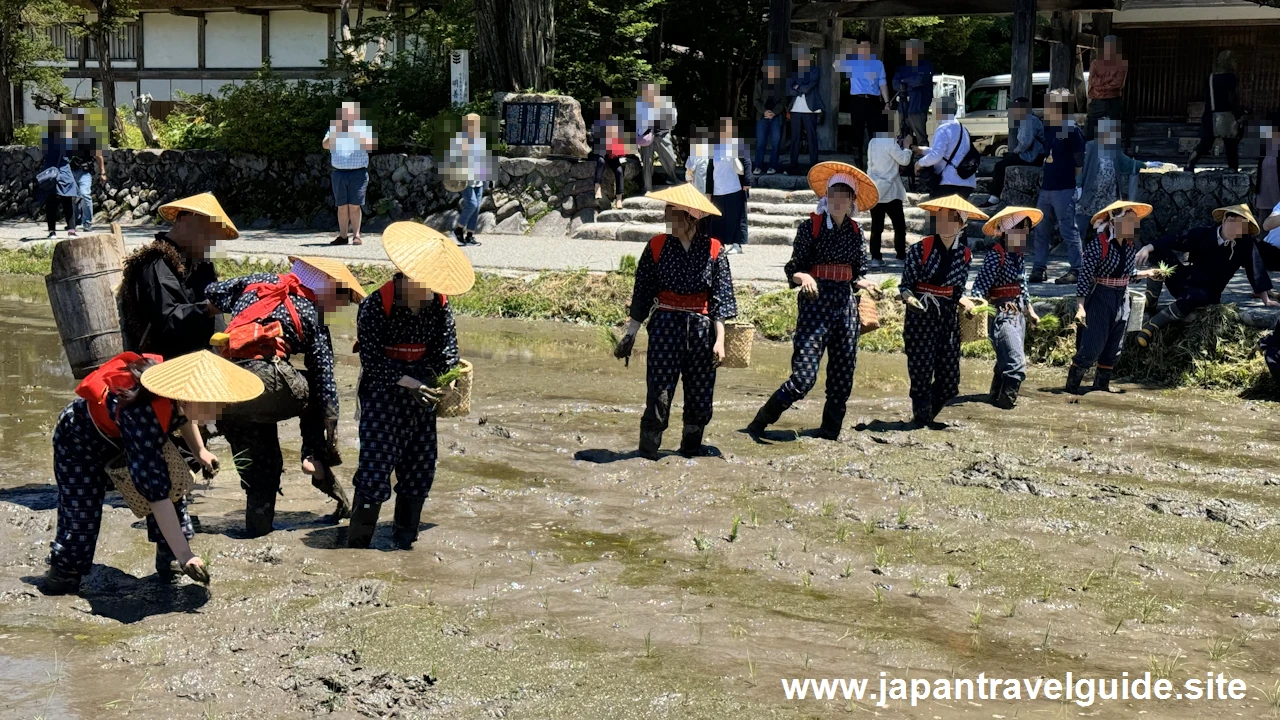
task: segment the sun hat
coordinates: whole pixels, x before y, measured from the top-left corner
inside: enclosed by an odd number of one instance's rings
[[[307,276],[312,275],[317,271],[335,282],[342,288],[348,289],[356,301],[364,299],[367,293],[345,263],[335,259],[314,257],[302,257],[290,256],[289,260],[293,265],[293,273],[302,279],[304,285],[310,286]]]
[[[382,243],[388,257],[400,272],[417,283],[428,288],[434,292],[446,295],[460,295],[471,289],[475,282],[474,270],[467,256],[451,239],[424,225],[413,222],[403,221],[390,224],[382,234]]]
[[[152,393],[167,399],[190,402],[229,403],[242,402],[256,398],[264,391],[263,381],[253,373],[208,351],[201,350],[164,361],[145,370],[140,379],[141,384]]]
[[[707,197],[691,184],[687,183],[657,191],[646,193],[645,197],[661,201],[669,205],[673,205],[688,211],[697,219],[710,215],[715,216],[720,216],[721,212]]]
[[[212,220],[222,231],[222,239],[235,239],[239,237],[238,231],[213,194],[208,192],[173,201],[161,206],[158,212],[163,219],[171,224],[175,222],[178,214],[183,211],[196,213]]]
[[[918,207],[932,212],[944,210],[955,210],[961,213],[965,220],[977,219],[982,220],[989,219],[987,215],[966,200],[957,195],[951,195],[945,197],[929,200],[919,203]]]
[[[856,206],[859,211],[867,211],[876,205],[879,199],[878,191],[873,180],[861,170],[849,164],[832,161],[825,161],[814,165],[807,175],[810,189],[820,198],[825,198],[830,187],[835,184],[844,183],[854,189]]]
[[[984,235],[993,236],[1006,233],[1025,219],[1030,219],[1033,228],[1043,220],[1043,212],[1034,208],[1014,206],[1009,206],[992,216],[983,226]]]
[[[1218,208],[1213,211],[1213,217],[1215,222],[1219,224],[1223,222],[1226,215],[1231,214],[1243,218],[1249,225],[1251,229],[1249,235],[1257,235],[1260,231],[1260,227],[1247,204],[1239,204],[1234,205]]]
[[[1135,213],[1140,220],[1150,215],[1153,210],[1152,206],[1148,204],[1121,200],[1114,202],[1107,206],[1097,213],[1092,216],[1091,221],[1094,224],[1100,223],[1110,217],[1113,212],[1120,210],[1130,210]]]

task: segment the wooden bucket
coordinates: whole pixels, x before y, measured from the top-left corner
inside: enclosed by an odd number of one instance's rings
[[[988,322],[988,315],[984,312],[976,312],[970,315],[961,307],[957,307],[957,311],[960,316],[961,344],[989,339]]]
[[[860,324],[860,333],[864,334],[871,332],[880,328],[880,324],[878,312],[877,302],[867,294],[860,294],[858,297],[858,309]]]
[[[725,358],[721,366],[725,368],[749,368],[755,330],[753,323],[743,322],[728,322],[725,327]]]
[[[143,518],[151,514],[150,504],[138,491],[132,480],[124,455],[122,454],[109,461],[106,470],[108,476],[136,517]],[[169,471],[171,482],[170,501],[177,502],[191,492],[193,485],[192,474],[185,460],[172,441],[165,440],[162,452]]]
[[[46,277],[47,292],[65,352],[75,378],[81,379],[105,362],[123,351],[120,323],[115,292],[121,281],[125,247],[116,225],[117,234],[95,234],[62,241],[54,246],[51,271]]]
[[[437,405],[436,412],[437,417],[457,417],[469,415],[471,408],[471,397],[473,382],[473,365],[468,361],[460,359],[461,374],[455,382],[452,390],[447,391]]]

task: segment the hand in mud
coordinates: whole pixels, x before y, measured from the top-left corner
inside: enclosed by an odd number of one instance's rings
[[[614,352],[616,359],[623,359],[628,367],[630,358],[632,353],[635,341],[635,335],[631,334],[626,334],[619,342]]]
[[[919,299],[914,296],[910,296],[905,300],[905,304],[908,311],[920,314],[925,312],[925,308]]]
[[[1084,307],[1078,307],[1074,318],[1076,323],[1082,327],[1087,327],[1087,321],[1086,323],[1087,314]]]
[[[440,388],[432,388],[424,384],[414,391],[416,400],[421,406],[433,409],[444,395],[444,389]]]
[[[186,576],[199,583],[208,586],[211,581],[210,572],[200,557],[192,557],[183,567],[183,571]]]
[[[213,453],[206,449],[201,449],[197,457],[202,470],[203,477],[206,479],[212,479],[219,473],[220,465],[218,458]]]

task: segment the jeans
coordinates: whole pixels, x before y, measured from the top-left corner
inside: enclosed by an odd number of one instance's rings
[[[904,259],[906,246],[906,230],[903,204],[901,200],[894,200],[886,203],[879,203],[871,208],[870,212],[872,224],[871,231],[870,250],[872,258],[878,260],[882,259],[881,243],[883,234],[885,217],[888,216],[892,223],[894,231],[894,245],[897,258]]]
[[[678,168],[679,165],[669,131],[655,131],[651,144],[640,148],[640,154],[644,187],[646,193],[652,191],[653,184],[652,180],[653,174],[654,152],[658,153],[663,164],[663,168],[671,184],[680,184],[681,174]]]
[[[83,229],[87,230],[92,226],[93,212],[92,190],[93,174],[91,170],[72,170],[79,193],[77,204],[79,224]]]
[[[477,186],[468,185],[461,193],[461,205],[457,225],[463,227],[470,232],[474,232],[478,221],[479,209],[483,196],[483,185]]]
[[[802,128],[808,139],[810,165],[816,165],[818,161],[818,152],[819,146],[817,134],[818,113],[808,113],[792,112],[790,124],[791,128],[791,143],[790,166],[793,172],[798,168],[798,163],[801,133]]]
[[[771,168],[777,169],[779,164],[779,148],[781,140],[783,121],[783,115],[775,115],[772,119],[764,118],[758,119],[756,125],[756,148],[754,160],[754,165],[763,172]],[[770,145],[772,149],[768,166],[764,162],[764,156],[766,149]]]
[[[1072,272],[1078,271],[1081,261],[1081,242],[1076,221],[1076,211],[1075,188],[1062,190],[1040,190],[1036,208],[1044,213],[1044,220],[1035,228],[1033,240],[1034,252],[1033,267],[1037,270],[1047,269],[1052,231],[1055,222],[1068,250],[1068,260]]]

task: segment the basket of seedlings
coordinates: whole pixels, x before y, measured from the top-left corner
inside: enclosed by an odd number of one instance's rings
[[[721,366],[725,368],[746,368],[750,366],[751,355],[755,330],[753,323],[741,321],[733,321],[725,323],[725,358]]]
[[[469,415],[471,408],[471,398],[473,382],[473,366],[469,361],[461,360],[454,368],[436,378],[434,386],[438,388],[447,388],[435,408],[437,417],[459,417]]]
[[[112,482],[136,517],[144,518],[151,514],[150,502],[138,491],[131,476],[125,456],[121,454],[107,463],[106,472]],[[175,502],[182,500],[193,489],[193,477],[190,468],[178,449],[171,440],[165,440],[162,453],[168,469],[171,483],[169,499]]]

